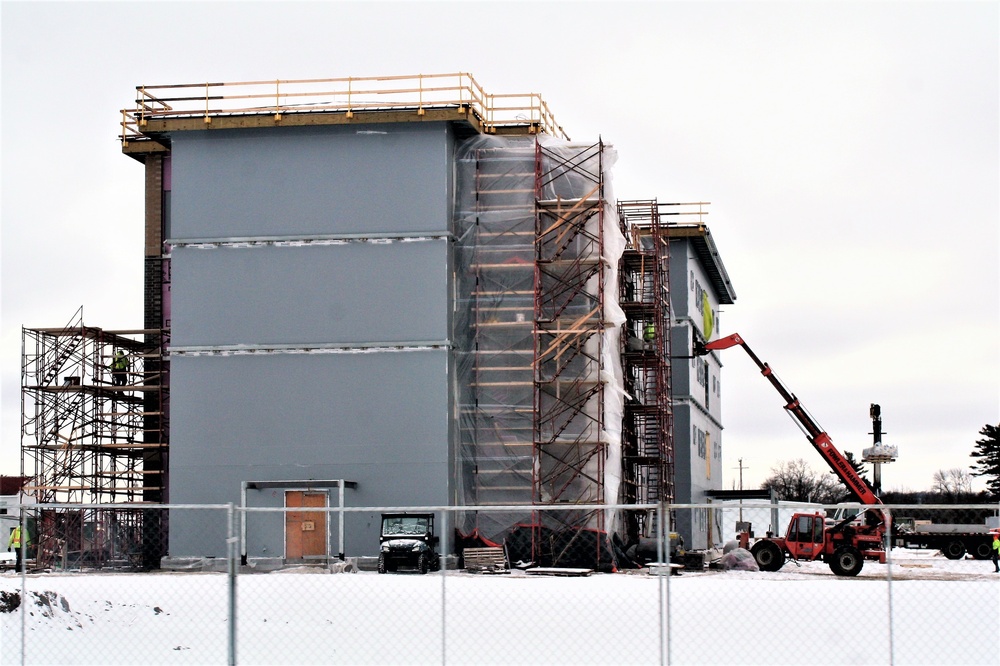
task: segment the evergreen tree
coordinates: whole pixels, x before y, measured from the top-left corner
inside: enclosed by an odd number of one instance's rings
[[[975,448],[970,456],[977,459],[971,466],[973,476],[987,476],[987,489],[996,496],[1000,496],[1000,424],[996,425],[987,424],[979,431],[983,438],[977,441]]]
[[[871,480],[865,475],[867,471],[865,467],[866,462],[857,460],[852,452],[848,451],[844,451],[844,457],[858,475],[870,486],[872,485]]]

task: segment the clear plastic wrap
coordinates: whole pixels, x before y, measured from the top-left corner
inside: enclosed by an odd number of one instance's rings
[[[545,504],[559,502],[598,504],[618,502],[621,461],[621,431],[624,396],[618,337],[625,316],[618,304],[617,263],[626,244],[617,222],[608,173],[616,155],[601,143],[590,146],[549,138],[481,136],[466,141],[458,151],[455,226],[456,313],[453,339],[456,348],[459,402],[458,492],[461,503],[480,506]],[[494,540],[501,540],[515,525],[532,523],[531,514],[470,510],[458,528]],[[610,529],[615,525],[612,513],[595,519],[593,513],[565,516],[572,527]]]

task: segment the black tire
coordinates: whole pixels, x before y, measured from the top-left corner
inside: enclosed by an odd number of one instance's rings
[[[834,574],[838,576],[857,576],[863,568],[864,560],[859,550],[852,546],[844,546],[836,550],[832,558],[829,562],[829,565]]]
[[[785,564],[785,560],[783,552],[774,542],[763,540],[757,542],[751,549],[751,553],[754,557],[759,569],[766,572],[776,572]]]
[[[384,554],[379,554],[378,561],[378,566],[377,570],[379,574],[385,574],[387,570],[386,565],[385,558]]]
[[[973,546],[971,553],[976,560],[987,560],[991,558],[992,548],[991,543],[986,541],[981,541]]]
[[[942,551],[946,558],[953,560],[960,560],[966,555],[966,549],[964,543],[959,540],[953,540],[946,543]]]
[[[418,560],[418,569],[421,574],[426,574],[429,569],[429,559],[427,553],[420,553]]]

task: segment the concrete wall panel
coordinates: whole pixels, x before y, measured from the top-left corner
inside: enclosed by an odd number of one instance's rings
[[[211,249],[175,248],[172,254],[172,291],[173,345],[302,344],[384,342],[445,340],[448,336],[448,241],[444,240],[382,244],[352,243],[341,245],[219,247]]]
[[[172,136],[172,184],[174,199],[172,234],[173,239],[342,234],[393,230],[403,232],[445,231],[450,227],[453,138],[447,123],[430,123],[180,132]]]
[[[172,361],[172,437],[170,475],[172,503],[239,503],[241,481],[328,479],[356,480],[360,487],[347,491],[347,504],[357,506],[446,504],[448,500],[448,354],[442,350],[356,354],[299,354],[207,356],[176,356]],[[196,514],[183,514],[171,522],[171,554],[176,556],[223,555],[210,551],[215,543],[192,537],[201,530],[185,528],[184,520],[198,521]],[[349,555],[377,553],[377,525],[369,527],[370,519],[351,518],[346,548]],[[272,555],[281,551],[280,530],[276,528],[255,538],[256,547]],[[269,506],[261,497],[254,497],[251,506]]]

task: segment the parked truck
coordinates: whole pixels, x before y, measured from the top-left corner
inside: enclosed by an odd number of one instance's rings
[[[927,548],[938,549],[949,559],[956,560],[961,559],[969,552],[975,559],[984,560],[991,558],[993,534],[999,531],[995,519],[988,519],[983,525],[965,524],[934,524],[929,521],[913,521],[912,527],[901,525],[894,538],[894,545],[898,547],[911,548]]]
[[[893,523],[892,545],[899,548],[920,549],[938,549],[947,559],[958,560],[969,554],[980,560],[990,559],[993,535],[1000,532],[1000,518],[994,515],[985,518],[981,524],[971,523],[934,523],[930,520],[915,519],[907,517],[895,517]],[[856,507],[839,506],[830,513],[827,522],[831,524],[846,519],[856,519],[858,511]]]
[[[904,517],[896,517],[893,521],[892,545],[899,548],[920,549],[938,549],[947,559],[958,560],[969,554],[976,559],[985,560],[990,558],[993,534],[1000,533],[1000,518],[992,516],[986,518],[982,524],[966,523],[954,524],[934,523],[929,520],[922,520]],[[838,507],[828,516],[827,523],[832,524],[846,519],[858,521],[856,507]]]

